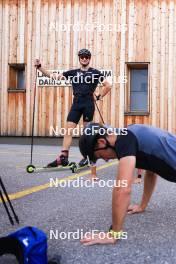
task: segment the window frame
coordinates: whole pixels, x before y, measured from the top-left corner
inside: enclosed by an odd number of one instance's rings
[[[125,68],[127,79],[127,81],[125,89],[125,115],[131,115],[148,116],[150,113],[150,80],[150,62],[125,62]],[[138,110],[136,111],[132,111],[130,110],[131,104],[131,99],[130,101],[131,93],[131,69],[147,69],[148,71],[148,92],[147,107],[147,111]]]
[[[26,92],[26,64],[24,63],[8,63],[9,67],[9,75],[8,88],[8,92]],[[16,84],[16,87],[13,87],[9,84],[11,83],[10,78],[11,72],[10,74],[11,68],[15,71],[17,72],[15,73],[13,73],[17,75],[17,73],[19,70],[24,70],[25,78],[25,87],[22,89],[21,89],[17,87],[17,82]],[[17,80],[16,78],[16,82],[18,81]],[[15,77],[17,78],[17,76]]]

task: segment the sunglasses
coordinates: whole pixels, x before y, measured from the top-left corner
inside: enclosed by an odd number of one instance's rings
[[[90,59],[90,56],[85,55],[82,55],[78,57],[83,60],[85,57],[86,60]]]

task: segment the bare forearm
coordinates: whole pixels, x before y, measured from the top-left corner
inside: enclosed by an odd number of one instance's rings
[[[62,74],[54,73],[50,73],[45,69],[42,67],[39,68],[39,69],[46,77],[51,78],[57,80],[65,79],[63,75]]]
[[[96,175],[96,166],[94,165],[95,166],[91,166],[91,173],[92,175]]]
[[[50,73],[46,71],[47,70],[42,67],[39,68],[39,69],[46,77],[50,78]]]
[[[112,203],[112,216],[113,230],[118,231],[122,230],[123,228],[123,224],[126,214],[128,207],[130,203],[131,192],[130,190],[122,191],[118,191],[114,188],[113,192]]]
[[[148,203],[149,202],[155,187],[157,178],[157,175],[152,172],[146,171],[144,181],[144,188],[141,204],[141,206],[144,210],[147,207]]]
[[[111,88],[111,86],[110,85],[107,85],[103,86],[103,88],[101,92],[101,96],[103,97],[110,92]]]
[[[118,167],[117,182],[122,184],[122,182],[127,184],[121,186],[121,187],[116,186],[113,190],[112,203],[112,216],[113,230],[116,231],[121,231],[123,227],[123,223],[125,218],[128,207],[130,203],[131,193],[131,189],[133,178],[134,171],[136,160],[137,159],[133,156],[128,156],[120,159],[119,165]]]

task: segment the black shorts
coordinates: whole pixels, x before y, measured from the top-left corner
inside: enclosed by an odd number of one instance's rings
[[[72,122],[78,124],[81,117],[83,114],[83,121],[86,122],[91,122],[93,119],[95,107],[94,105],[94,101],[92,97],[88,98],[80,97],[76,97],[75,99],[74,97],[73,103],[67,118],[67,121]]]

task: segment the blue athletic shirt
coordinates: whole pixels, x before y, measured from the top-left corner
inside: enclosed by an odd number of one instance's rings
[[[103,74],[98,70],[90,67],[87,71],[83,71],[80,69],[68,70],[70,71],[63,72],[63,76],[68,80],[70,80],[71,83],[73,88],[73,94],[76,95],[93,95],[94,92],[98,84],[102,82],[105,78]]]
[[[140,168],[142,169],[151,171],[159,175],[169,181],[176,182],[176,136],[164,130],[150,126],[137,124],[127,126],[127,135],[123,135],[117,136],[116,144],[115,145],[117,157],[119,159],[126,156],[136,156],[136,168]]]

